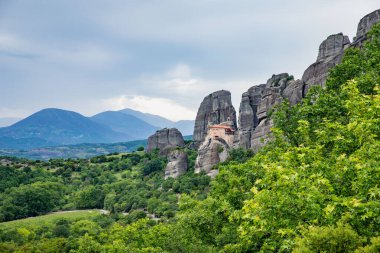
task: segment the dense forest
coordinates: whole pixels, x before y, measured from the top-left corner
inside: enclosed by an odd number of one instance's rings
[[[228,160],[219,166],[220,172],[214,181],[205,175],[193,173],[191,169],[188,173],[175,179],[163,180],[164,159],[155,153],[147,154],[140,150],[130,154],[116,154],[88,159],[51,160],[47,162],[10,159],[0,169],[0,221],[7,221],[45,214],[51,211],[81,209],[105,209],[111,213],[73,219],[58,219],[45,223],[11,226],[6,222],[0,224],[0,252],[359,252],[380,252],[380,40],[380,24],[373,27],[363,48],[348,48],[341,63],[331,70],[325,88],[314,87],[300,104],[291,107],[284,101],[271,115],[275,124],[270,142],[256,154],[242,150],[233,150]],[[193,164],[196,155],[193,150],[185,148]]]

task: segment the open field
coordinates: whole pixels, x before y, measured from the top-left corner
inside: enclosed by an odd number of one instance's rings
[[[51,224],[60,219],[65,219],[73,221],[79,220],[103,214],[103,210],[94,209],[92,210],[82,210],[68,211],[56,212],[40,216],[27,218],[23,219],[6,222],[0,223],[0,229],[5,229],[21,227],[30,227],[47,225]]]

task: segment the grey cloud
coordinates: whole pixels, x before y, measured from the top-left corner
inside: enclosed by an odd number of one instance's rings
[[[206,0],[198,1],[176,0],[107,1],[93,0],[83,1],[5,0],[0,2],[0,106],[10,110],[30,113],[44,107],[62,107],[88,114],[109,109],[101,106],[101,100],[125,95],[167,98],[194,111],[204,96],[217,89],[227,89],[232,91],[235,106],[237,106],[242,92],[254,84],[264,83],[273,73],[288,72],[299,78],[306,67],[315,60],[320,42],[332,33],[343,32],[353,38],[359,18],[378,8],[378,0],[357,1],[353,0],[314,0],[310,1],[298,0],[287,1],[273,0],[266,1],[256,0]],[[181,64],[188,66],[191,70],[191,76],[178,78],[166,74]],[[2,36],[16,38],[14,42],[1,41]],[[177,87],[180,83],[188,88],[185,93],[178,92],[185,87]],[[197,81],[189,84],[192,79]]]

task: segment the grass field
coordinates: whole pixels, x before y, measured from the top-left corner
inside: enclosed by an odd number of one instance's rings
[[[73,221],[79,220],[99,215],[101,215],[101,210],[92,209],[94,210],[82,210],[68,211],[51,213],[49,214],[36,217],[32,217],[23,219],[0,223],[0,229],[4,229],[24,227],[24,228],[33,227],[37,227],[51,224],[60,219],[65,219]]]

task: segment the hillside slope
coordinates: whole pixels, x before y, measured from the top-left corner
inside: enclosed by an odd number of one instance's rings
[[[90,119],[100,124],[107,126],[116,132],[122,133],[126,135],[130,136],[130,140],[147,139],[151,135],[157,130],[159,129],[158,127],[151,125],[137,117],[119,112],[115,111],[108,111],[93,115]]]
[[[44,139],[49,144],[55,143],[60,144],[75,144],[82,143],[109,142],[126,141],[131,139],[131,137],[125,134],[118,133],[107,127],[91,120],[78,113],[59,109],[48,108],[35,113],[11,126],[0,129],[0,137],[7,137],[8,139],[7,146],[19,146],[15,143],[23,142],[23,140],[34,138],[41,140],[29,146],[37,147],[40,146]],[[25,148],[21,146],[20,148]]]
[[[120,112],[129,115],[135,116],[136,117],[150,124],[151,125],[161,128],[176,128],[184,135],[192,135],[193,133],[195,121],[193,120],[188,120],[172,121],[161,116],[156,115],[148,113],[144,113],[128,108],[118,111]]]

